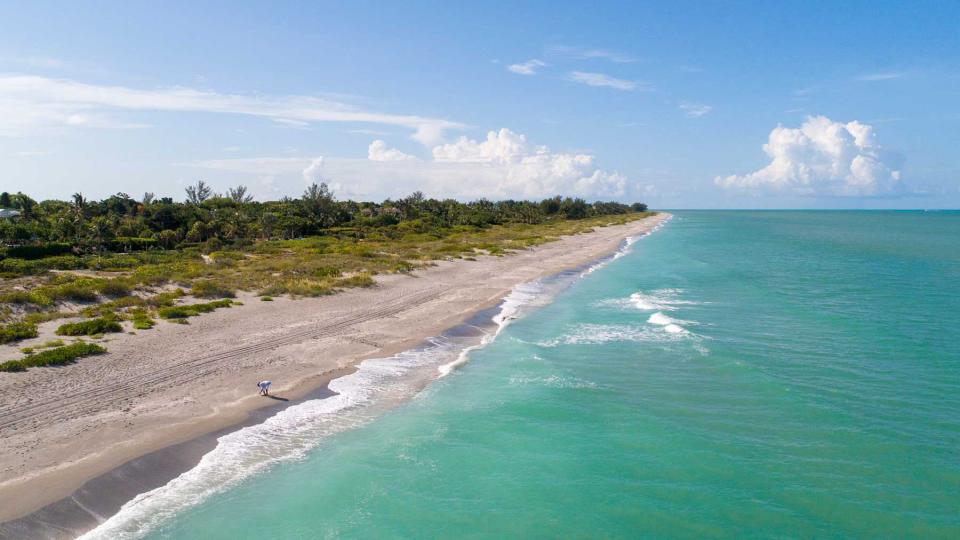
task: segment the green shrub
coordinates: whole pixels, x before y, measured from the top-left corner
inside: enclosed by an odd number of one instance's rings
[[[273,297],[269,296],[263,296],[259,299],[262,301],[266,301],[269,302],[274,300]]]
[[[133,319],[133,328],[140,330],[152,329],[155,325],[155,321],[144,314],[145,315],[135,315]]]
[[[94,284],[87,280],[67,283],[51,288],[48,294],[53,300],[69,300],[77,302],[95,302],[98,298],[97,293],[94,287]]]
[[[13,360],[1,363],[0,364],[0,372],[19,372],[26,371],[26,367],[21,361],[17,360]]]
[[[7,257],[23,259],[38,259],[70,253],[72,248],[72,244],[62,243],[50,243],[46,244],[33,246],[23,246],[11,247],[7,249]]]
[[[106,280],[99,286],[100,293],[106,296],[116,298],[130,295],[132,289],[129,284],[119,279],[109,279],[111,280]]]
[[[37,337],[38,333],[36,324],[25,322],[15,322],[6,325],[0,326],[0,344]]]
[[[17,361],[11,361],[0,364],[0,371],[23,371],[28,367],[35,367],[61,365],[72,363],[78,358],[105,353],[106,349],[99,345],[81,342],[40,352]]]
[[[41,345],[40,345],[35,348],[50,348],[63,346],[65,344],[63,340],[57,339],[47,341]]]
[[[313,273],[314,276],[319,278],[334,277],[340,277],[342,274],[341,270],[335,267],[323,266],[314,270]]]
[[[31,304],[43,307],[47,307],[53,304],[53,300],[49,297],[37,290],[30,291],[13,291],[0,296],[0,302],[16,304]]]
[[[193,283],[190,293],[192,296],[200,298],[231,298],[235,296],[234,291],[213,281],[207,280],[200,280]]]
[[[185,295],[184,291],[179,288],[169,292],[160,293],[146,299],[144,303],[150,306],[160,308],[174,306],[175,300]]]
[[[56,335],[76,336],[80,336],[84,335],[91,336],[95,335],[123,331],[121,326],[113,317],[98,317],[100,318],[91,319],[74,323],[68,323],[60,326],[56,331]]]
[[[369,273],[362,272],[337,281],[337,286],[348,287],[369,287],[375,285],[375,281]]]
[[[158,313],[163,319],[183,319],[205,313],[211,312],[219,308],[231,307],[232,301],[228,299],[224,299],[211,302],[161,308]]]
[[[135,251],[153,248],[157,247],[158,241],[152,238],[128,237],[116,237],[115,239],[108,243],[108,249],[115,252],[128,251]]]
[[[34,353],[34,348],[30,347],[25,347],[20,349],[21,352],[26,355],[30,355]]]

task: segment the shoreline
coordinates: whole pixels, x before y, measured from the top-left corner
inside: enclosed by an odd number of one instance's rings
[[[309,362],[309,369],[287,369],[285,375],[301,375],[273,392],[289,400],[270,404],[247,396],[213,407],[206,416],[187,416],[188,423],[171,426],[152,437],[142,437],[126,448],[127,454],[109,447],[92,456],[107,455],[99,467],[81,463],[91,455],[66,464],[66,470],[46,469],[39,475],[0,481],[0,495],[27,490],[34,495],[0,516],[0,538],[39,534],[49,537],[71,537],[92,528],[133,497],[160,486],[194,466],[205,453],[214,447],[220,436],[260,422],[287,407],[309,400],[332,396],[329,381],[354,372],[362,361],[372,358],[386,358],[417,347],[426,340],[463,325],[500,305],[513,286],[531,280],[594,264],[614,254],[625,238],[647,234],[671,216],[661,213],[642,220],[561,239],[536,248],[480,262],[454,261],[416,272],[411,276],[388,276],[377,284],[379,291],[349,291],[314,302],[309,299],[295,301],[307,311],[316,304],[354,304],[364,296],[381,299],[385,296],[404,306],[398,310],[380,309],[381,316],[359,322],[365,326],[391,325],[391,319],[410,323],[422,332],[388,340],[375,333],[349,330],[346,336],[337,334],[333,344],[328,336],[298,336],[300,341],[280,344],[285,359],[291,354],[326,355],[326,370],[317,376],[317,362]],[[492,276],[505,284],[464,284],[465,288],[495,285],[495,295],[472,294],[467,298],[452,297],[450,301],[469,302],[467,308],[450,313],[430,295],[419,294],[428,299],[403,305],[404,298],[413,298],[418,289],[396,296],[402,280],[442,281],[442,277],[477,268],[477,264],[489,264]],[[337,362],[331,362],[329,350],[338,348],[347,353]],[[516,276],[501,276],[516,266],[525,270]],[[44,489],[44,484],[59,484],[60,490]],[[258,372],[264,372],[263,358],[259,357]],[[63,489],[64,480],[71,481],[72,490]],[[424,312],[431,324],[416,318]],[[228,385],[238,378],[227,374]],[[62,472],[74,474],[65,480]],[[321,342],[303,345],[305,340]],[[290,333],[286,326],[277,330]],[[291,380],[277,376],[273,380]]]

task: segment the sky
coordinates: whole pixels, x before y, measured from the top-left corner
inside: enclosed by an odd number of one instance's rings
[[[260,201],[299,195],[308,183],[326,181],[340,199],[383,200],[422,190],[427,196],[466,199],[540,198],[560,194],[595,200],[643,201],[655,208],[959,208],[960,197],[960,2],[455,2],[0,2],[0,190],[66,200],[75,191],[96,199],[121,191],[139,199],[146,192],[183,199],[184,187],[202,179],[219,191],[246,184]]]

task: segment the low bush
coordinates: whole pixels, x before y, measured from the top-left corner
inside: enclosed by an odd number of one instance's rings
[[[269,302],[274,300],[273,297],[269,296],[263,296],[259,299],[262,301],[266,301]]]
[[[76,336],[80,336],[84,335],[88,336],[123,331],[121,326],[113,317],[100,317],[74,323],[67,323],[57,328],[56,335]]]
[[[11,247],[7,249],[7,257],[23,259],[39,259],[47,257],[62,255],[70,253],[72,249],[72,245],[67,243],[48,243],[48,244],[29,246],[23,246]]]
[[[47,307],[53,304],[53,300],[41,292],[36,290],[29,291],[14,291],[0,295],[0,302],[15,304],[31,304],[42,307]]]
[[[205,313],[211,312],[219,308],[226,308],[231,307],[232,301],[228,299],[224,299],[211,302],[161,308],[158,312],[159,316],[165,319],[183,319]]]
[[[178,288],[172,291],[157,294],[146,299],[144,303],[149,306],[160,308],[173,306],[175,304],[175,300],[185,295],[184,291]]]
[[[342,287],[370,287],[376,284],[370,273],[362,272],[346,278],[336,281],[336,285]]]
[[[0,371],[14,372],[19,371],[24,371],[29,367],[35,367],[61,365],[72,363],[78,358],[105,353],[105,348],[95,344],[80,342],[40,352],[18,360],[10,361],[0,364]]]
[[[0,372],[19,372],[26,371],[26,366],[19,360],[12,360],[6,362],[0,363]]]
[[[144,314],[143,316],[135,316],[133,319],[133,325],[134,329],[143,330],[152,329],[155,325],[155,321]]]
[[[191,295],[198,298],[231,298],[235,296],[234,291],[224,286],[209,280],[200,280],[193,283],[190,292]]]
[[[117,298],[130,295],[132,288],[128,283],[119,279],[110,279],[104,281],[99,287],[100,293],[108,297]]]
[[[16,322],[0,326],[0,344],[9,343],[15,341],[37,337],[38,333],[36,324],[32,324],[27,322]]]
[[[76,302],[93,302],[97,300],[98,296],[95,288],[97,284],[85,280],[70,283],[66,283],[51,288],[47,294],[51,298],[55,300],[68,300]]]

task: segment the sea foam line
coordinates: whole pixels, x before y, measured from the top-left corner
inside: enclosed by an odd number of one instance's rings
[[[325,437],[366,423],[377,416],[374,406],[378,397],[401,399],[411,397],[420,387],[402,376],[415,369],[435,363],[451,353],[451,341],[436,337],[427,347],[404,352],[389,358],[365,360],[354,373],[332,380],[328,387],[337,394],[321,399],[314,399],[288,407],[258,424],[242,428],[219,438],[216,447],[201,458],[197,465],[161,487],[139,495],[122,506],[118,513],[79,538],[86,539],[127,539],[140,537],[183,510],[196,505],[213,495],[229,488],[277,463],[302,458]]]
[[[403,378],[413,370],[437,364],[454,353],[458,345],[444,337],[430,339],[428,346],[404,352],[389,358],[367,360],[359,364],[356,372],[330,381],[329,387],[336,395],[290,406],[259,424],[242,428],[219,438],[216,447],[201,458],[197,465],[161,487],[139,495],[122,506],[117,513],[80,538],[85,540],[139,538],[182,511],[201,503],[212,495],[226,490],[278,463],[302,458],[327,436],[365,424],[377,416],[377,402],[391,398],[395,401],[414,396],[421,386]],[[463,348],[454,361],[438,365],[439,376],[444,376],[466,361],[470,352],[488,344],[527,307],[543,302],[547,288],[539,281],[517,285],[501,304],[499,312],[493,318],[497,330],[483,335],[479,344]]]
[[[336,395],[290,406],[259,424],[246,427],[220,437],[216,447],[201,458],[197,465],[161,487],[139,495],[122,506],[117,513],[79,538],[86,540],[139,538],[182,511],[201,503],[212,495],[226,490],[278,463],[302,458],[327,436],[365,424],[376,417],[376,397],[392,394],[394,398],[411,397],[420,387],[403,383],[403,376],[416,368],[431,364],[452,353],[450,341],[434,337],[429,347],[404,352],[389,358],[367,360],[359,364],[356,372],[330,381],[329,387]],[[482,336],[480,343],[461,350],[454,361],[437,366],[440,378],[467,361],[469,353],[488,344],[526,308],[549,301],[548,289],[541,280],[516,285],[502,302],[498,314],[492,318],[497,329]],[[636,240],[659,229],[665,221],[638,237],[628,237],[614,255],[596,263],[579,276],[584,276],[627,254]]]
[[[579,277],[584,277],[605,266],[611,262],[620,258],[626,255],[632,251],[632,246],[641,238],[648,236],[662,228],[669,221],[673,219],[673,215],[669,215],[649,230],[638,235],[634,236],[629,236],[624,239],[617,251],[613,254],[600,260],[581,273]]]

